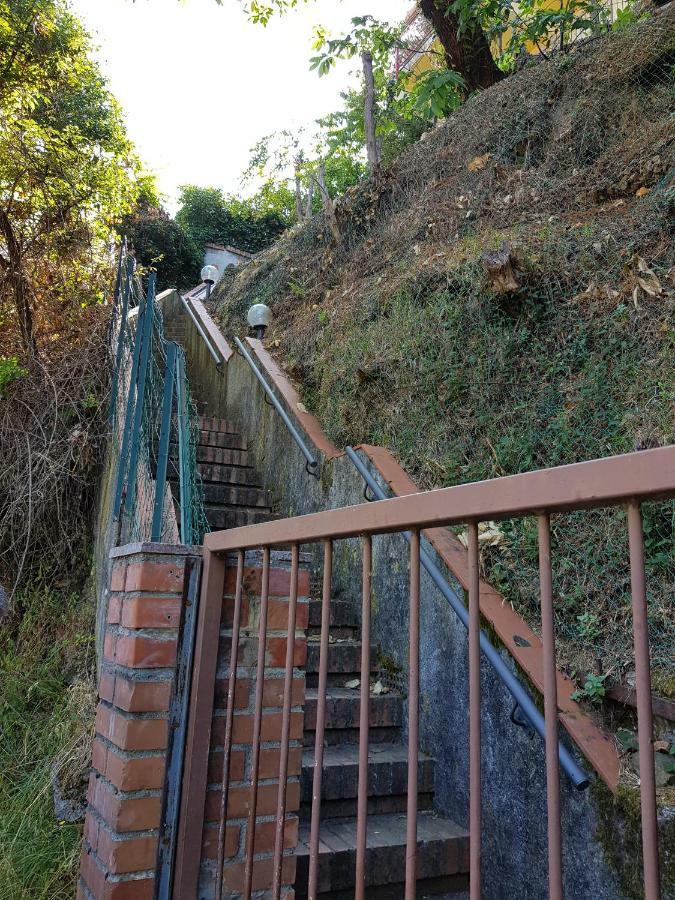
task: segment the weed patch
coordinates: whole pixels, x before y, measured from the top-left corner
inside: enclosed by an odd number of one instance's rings
[[[18,598],[23,617],[11,620],[0,632],[0,897],[7,900],[70,900],[74,895],[82,832],[80,824],[58,820],[54,812],[53,777],[68,791],[81,792],[81,784],[88,765],[94,705],[93,672],[95,666],[93,639],[93,608],[76,594],[55,593],[44,590],[24,591]]]

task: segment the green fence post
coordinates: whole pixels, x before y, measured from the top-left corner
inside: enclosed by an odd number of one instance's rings
[[[154,504],[151,537],[151,542],[159,542],[162,534],[162,527],[168,460],[174,390],[174,379],[177,345],[170,341],[167,345],[160,436],[157,463]]]
[[[138,460],[140,451],[141,435],[141,427],[144,408],[145,389],[147,377],[148,364],[152,350],[152,340],[155,312],[154,306],[156,282],[156,273],[150,273],[145,308],[145,314],[143,326],[143,338],[138,373],[138,380],[137,399],[131,431],[131,442],[129,468],[127,488],[122,505],[132,504],[134,499],[137,477]]]
[[[178,434],[179,472],[181,535],[182,542],[186,545],[192,545],[194,538],[192,524],[192,507],[193,503],[192,490],[192,480],[188,471],[190,435],[189,416],[187,405],[187,392],[185,359],[183,349],[179,348],[177,357],[176,380]]]

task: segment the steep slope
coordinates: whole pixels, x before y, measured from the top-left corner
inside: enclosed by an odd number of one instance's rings
[[[671,233],[675,186],[675,8],[673,4],[625,31],[591,42],[571,54],[531,66],[471,100],[407,151],[379,180],[351,190],[337,205],[343,243],[337,248],[322,216],[296,228],[214,295],[219,317],[229,331],[241,332],[248,304],[264,300],[275,313],[268,344],[301,387],[304,399],[337,444],[371,441],[390,447],[424,487],[443,486],[669,443],[675,439],[674,320],[675,256]],[[595,513],[556,518],[558,623],[567,663],[580,676],[599,669],[621,679],[632,666],[625,545],[620,517]],[[673,639],[673,504],[652,504],[645,510],[650,570],[652,646],[661,691],[673,691],[668,661]],[[483,551],[487,574],[536,628],[539,614],[536,590],[536,541],[529,524],[507,522],[501,546]],[[494,251],[502,251],[506,264],[500,270]]]

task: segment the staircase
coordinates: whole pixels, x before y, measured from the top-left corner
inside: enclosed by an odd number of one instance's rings
[[[361,644],[359,638],[359,616],[346,601],[332,600],[326,707],[326,721],[317,890],[325,900],[345,900],[354,896],[360,689],[344,686],[360,678]],[[407,749],[401,730],[404,699],[397,693],[371,694],[369,722],[368,829],[366,862],[367,896],[383,900],[404,896],[406,835]],[[420,753],[418,773],[418,897],[460,896],[467,884],[468,858],[468,838],[466,832],[433,810],[434,760]],[[309,866],[309,841],[317,699],[321,602],[310,599],[304,735],[305,750],[302,764],[299,844],[297,850],[296,898],[306,897]],[[371,660],[377,660],[376,647],[371,648]],[[377,682],[374,664],[370,683]]]
[[[354,896],[356,850],[360,689],[345,686],[361,677],[360,615],[348,603],[339,599],[331,602],[331,609],[318,876],[318,895],[325,900],[345,900]],[[368,828],[366,861],[367,897],[376,900],[397,900],[404,896],[406,836],[407,748],[402,730],[404,699],[399,693],[370,694],[370,712],[368,794]],[[267,492],[261,488],[243,439],[226,420],[202,414],[196,462],[203,482],[206,513],[211,529],[219,530],[266,521],[273,517]],[[433,759],[420,753],[419,762],[417,897],[449,897],[461,900],[468,882],[468,834],[433,808],[435,764]],[[318,683],[321,601],[310,599],[303,753],[301,780],[301,804],[295,892],[297,898],[307,897],[310,825]],[[180,320],[166,331],[171,340],[182,341]],[[377,681],[376,648],[371,647],[371,682]]]

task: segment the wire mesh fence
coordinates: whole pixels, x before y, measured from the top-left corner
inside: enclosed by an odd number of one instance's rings
[[[114,360],[109,418],[111,429],[114,479],[113,518],[116,523],[116,543],[142,541],[199,544],[208,528],[197,461],[199,425],[187,378],[184,353],[181,345],[166,340],[162,312],[156,301],[156,282],[154,273],[149,274],[146,292],[135,270],[135,262],[123,247],[120,254],[111,328],[111,354]]]

